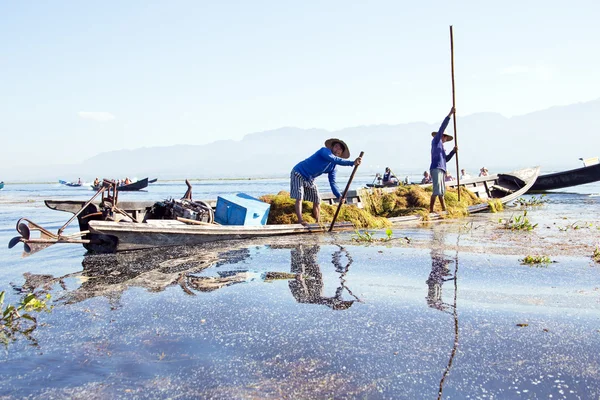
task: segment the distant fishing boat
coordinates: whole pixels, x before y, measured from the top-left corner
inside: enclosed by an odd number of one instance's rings
[[[120,191],[137,191],[143,189],[147,187],[149,182],[148,178],[144,178],[135,182],[133,182],[129,184],[117,186],[117,190]],[[97,184],[99,185],[91,185],[91,186],[94,190],[98,190],[102,187],[102,183]]]
[[[4,188],[4,182],[2,182],[4,181],[0,182],[0,190]]]
[[[79,182],[70,182],[62,180],[59,180],[59,183],[70,187],[79,187],[83,186],[83,183]]]

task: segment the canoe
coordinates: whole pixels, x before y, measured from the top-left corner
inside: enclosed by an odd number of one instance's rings
[[[155,205],[155,201],[123,201],[118,203],[118,208],[126,213],[127,217],[114,212],[115,221],[104,220],[99,200],[92,201],[70,200],[45,200],[46,207],[56,210],[69,212],[75,215],[79,223],[79,233],[70,235],[55,234],[24,218],[17,222],[17,230],[21,236],[12,239],[8,247],[12,247],[19,242],[24,242],[26,253],[32,253],[56,243],[81,243],[88,251],[96,253],[106,253],[162,247],[186,245],[195,245],[212,242],[263,237],[275,237],[284,235],[321,233],[327,231],[330,226],[291,224],[247,226],[237,225],[220,225],[182,219],[176,220],[154,219],[145,218]],[[466,180],[460,184],[466,187],[482,199],[499,199],[503,204],[511,201],[525,193],[535,181],[539,173],[539,166],[513,172]],[[361,197],[370,190],[364,189],[359,191],[348,191],[346,204],[362,206]],[[419,215],[388,218],[392,223],[399,223],[420,221],[424,218]],[[333,231],[354,230],[353,225],[345,222],[335,223]],[[474,213],[489,209],[488,202],[469,207],[469,212]],[[331,193],[322,195],[322,203],[327,204],[335,204],[337,198]],[[443,213],[430,213],[427,220],[443,218]],[[203,203],[214,210],[216,206],[216,200],[210,200]],[[40,231],[40,238],[30,238],[30,231]],[[392,191],[396,188],[371,189],[372,190]],[[457,182],[448,182],[449,187]]]
[[[137,191],[143,189],[147,187],[149,182],[148,178],[144,178],[144,179],[125,185],[118,186],[117,189],[119,191]],[[92,185],[92,189],[96,190],[100,189],[101,185],[95,185],[97,186]]]
[[[368,188],[379,188],[398,187],[400,182],[396,181],[389,184],[381,184],[367,183],[366,186]]]
[[[62,180],[59,180],[59,183],[70,187],[79,187],[83,185],[82,183],[78,183],[70,182]]]
[[[505,173],[501,173],[482,177],[478,177],[462,180],[460,182],[460,186],[466,188],[475,194],[479,198],[486,201],[493,199],[499,200],[503,205],[511,202],[528,192],[538,177],[540,169],[539,167],[532,167]],[[415,221],[422,221],[423,217],[419,215],[411,215],[407,216],[387,218],[393,223],[399,223]],[[471,214],[488,210],[490,204],[486,202],[468,207],[468,212]],[[440,213],[430,213],[426,219],[429,220],[437,220],[443,218],[445,212]],[[459,183],[455,180],[446,182],[446,187],[456,188]],[[431,186],[431,184],[418,185],[424,187]],[[390,189],[381,189],[379,190],[390,191]]]
[[[570,170],[548,174],[540,175],[537,180],[531,188],[531,191],[539,192],[564,188],[600,181],[600,164],[592,165]]]

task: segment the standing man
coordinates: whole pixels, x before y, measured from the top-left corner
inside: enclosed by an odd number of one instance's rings
[[[325,141],[324,146],[308,158],[300,162],[292,169],[290,177],[290,197],[296,199],[295,210],[299,223],[303,225],[309,225],[302,219],[302,201],[306,200],[313,203],[312,215],[319,224],[320,220],[320,204],[321,200],[319,192],[314,179],[324,173],[328,174],[329,182],[333,193],[341,202],[341,195],[336,183],[336,165],[349,166],[360,165],[361,161],[360,157],[352,161],[347,159],[351,156],[348,147],[342,140],[336,138],[332,138]]]
[[[444,133],[452,115],[456,112],[453,106],[449,113],[442,123],[438,131],[432,133],[433,138],[431,144],[431,160],[430,171],[433,187],[433,192],[430,201],[430,212],[433,212],[436,197],[439,197],[442,210],[446,212],[445,200],[444,202],[446,169],[446,162],[451,160],[451,159],[458,149],[455,145],[453,149],[447,156],[444,148],[443,143],[453,140],[453,137]]]

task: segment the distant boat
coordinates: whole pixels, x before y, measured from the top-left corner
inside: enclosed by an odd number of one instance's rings
[[[529,191],[545,191],[569,187],[600,181],[600,163],[598,163],[598,158],[584,160],[584,167],[565,171],[541,175],[537,179]]]
[[[78,183],[68,182],[63,180],[59,180],[59,183],[70,187],[78,187],[83,186],[83,183]]]
[[[0,182],[0,190],[4,188],[4,182],[2,182],[4,181]]]
[[[155,183],[157,180],[157,178],[155,178],[148,181],[149,185],[151,183]]]
[[[147,187],[149,182],[148,178],[144,178],[144,179],[125,185],[117,186],[117,190],[120,191],[137,191],[143,189]],[[96,190],[100,189],[101,185],[102,184],[97,184],[99,185],[91,185],[91,187],[95,190]]]

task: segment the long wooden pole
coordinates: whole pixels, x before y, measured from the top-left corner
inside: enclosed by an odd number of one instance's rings
[[[454,57],[453,34],[453,27],[451,24],[450,29],[451,58],[451,66],[452,88],[452,100],[453,106],[455,111],[453,117],[453,122],[455,142],[455,146],[458,146],[458,139],[456,121],[456,109],[455,90],[454,67]],[[457,149],[455,156],[456,161],[457,177],[458,202],[461,197],[460,182],[459,156],[459,155]]]
[[[343,204],[346,196],[358,167],[358,165],[355,165],[352,172],[348,182],[340,200],[339,204],[330,226],[329,231],[330,232],[331,232],[334,226],[336,220]],[[361,151],[359,158],[363,157],[364,153],[365,152]]]

